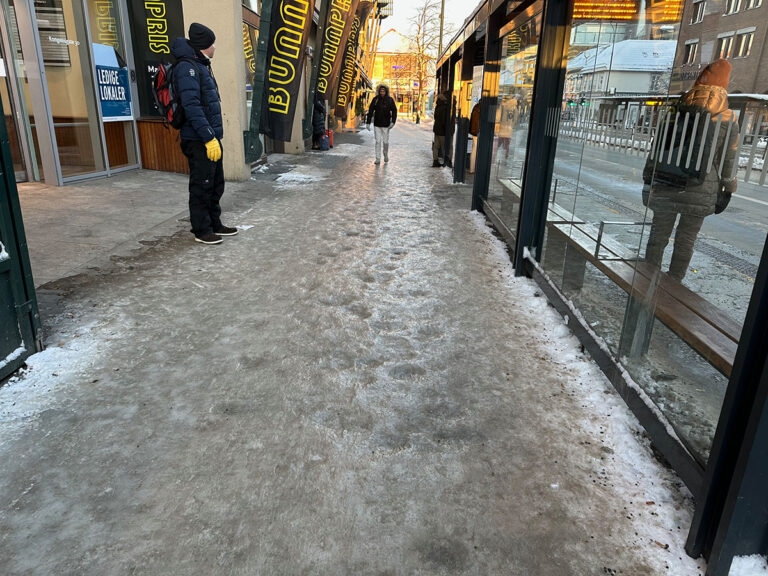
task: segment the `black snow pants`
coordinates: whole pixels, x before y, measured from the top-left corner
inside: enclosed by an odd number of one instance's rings
[[[214,232],[222,227],[220,200],[223,194],[225,185],[223,169],[223,158],[217,162],[213,162],[208,159],[204,142],[189,140],[181,140],[181,147],[182,151],[188,160],[190,170],[189,189],[189,206],[192,231],[196,237],[201,237]]]

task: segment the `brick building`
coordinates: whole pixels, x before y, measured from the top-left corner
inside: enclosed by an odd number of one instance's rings
[[[721,57],[729,59],[733,67],[729,93],[760,94],[768,92],[768,53],[765,49],[768,30],[768,3],[761,0],[688,0],[685,4],[672,80],[672,93],[688,88],[698,75],[701,68],[711,61]]]

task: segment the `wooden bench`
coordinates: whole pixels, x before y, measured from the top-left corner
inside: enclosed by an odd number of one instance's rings
[[[565,291],[579,291],[583,285],[586,263],[590,263],[631,296],[629,311],[623,328],[619,349],[620,356],[638,356],[646,353],[650,342],[654,317],[659,320],[726,376],[730,376],[741,333],[741,326],[713,304],[674,280],[649,263],[637,260],[637,254],[604,234],[606,226],[642,224],[626,222],[605,222],[598,226],[586,223],[561,206],[551,202],[546,223],[550,232],[548,252],[561,261],[563,272],[563,287]]]

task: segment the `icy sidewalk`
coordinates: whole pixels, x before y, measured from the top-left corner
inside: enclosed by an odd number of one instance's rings
[[[0,574],[25,574],[504,575],[698,575],[704,570],[682,552],[693,506],[677,478],[654,459],[639,427],[532,283],[513,277],[502,248],[479,217],[468,212],[469,189],[449,185],[449,173],[430,166],[429,133],[404,125],[393,133],[390,165],[375,167],[368,133],[326,154],[314,154],[256,175],[251,189],[230,199],[229,221],[241,227],[241,234],[219,246],[201,247],[180,233],[106,273],[76,277],[59,285],[68,294],[66,310],[49,330],[47,351],[33,358],[28,373],[0,389]]]

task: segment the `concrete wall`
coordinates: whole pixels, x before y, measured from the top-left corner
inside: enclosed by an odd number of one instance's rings
[[[240,0],[183,0],[184,21],[188,31],[190,23],[197,22],[202,23],[212,29],[216,35],[216,53],[212,61],[212,68],[221,93],[224,129],[224,165],[225,177],[229,180],[247,180],[250,176],[250,168],[245,162],[245,157],[243,133],[248,125],[246,98],[245,56],[243,43],[242,20],[242,4]]]

